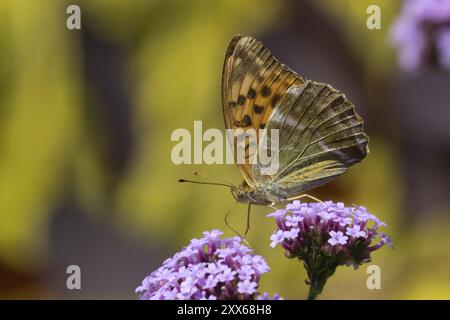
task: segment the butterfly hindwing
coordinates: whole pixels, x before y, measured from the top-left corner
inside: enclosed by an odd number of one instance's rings
[[[240,128],[246,130],[251,128],[256,130],[265,128],[279,101],[285,94],[289,88],[303,84],[304,80],[289,68],[279,62],[262,43],[250,37],[243,37],[237,36],[231,42],[228,48],[223,70],[222,87],[223,109],[226,127],[234,129]],[[252,171],[252,164],[247,163],[238,165],[247,183],[252,187],[255,183],[255,178]],[[246,145],[246,150],[251,150],[245,155],[247,159],[253,155],[251,149]]]
[[[322,185],[346,171],[349,166],[362,160],[368,151],[368,136],[362,131],[363,120],[355,111],[354,106],[342,93],[334,89],[330,85],[311,81],[307,81],[301,85],[291,87],[282,98],[270,118],[267,129],[279,129],[279,171],[270,178],[284,197],[293,197],[300,194],[306,190]],[[258,170],[258,166],[254,166],[252,174],[258,179],[265,179]]]

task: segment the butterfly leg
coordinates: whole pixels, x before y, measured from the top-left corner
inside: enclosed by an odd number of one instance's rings
[[[267,206],[270,208],[276,210],[280,209],[276,207],[276,203],[274,202],[273,202],[269,205]]]
[[[229,216],[231,213],[234,207],[233,205],[233,208],[229,210],[226,214],[224,219],[225,221],[226,226],[230,229],[238,236],[250,247],[250,244],[245,240],[245,236],[243,237],[228,221]]]
[[[244,234],[244,238],[246,237],[248,232],[250,228],[250,217],[251,207],[251,203],[248,204],[247,215],[247,222],[246,229]]]
[[[297,200],[303,198],[308,198],[313,200],[314,201],[321,203],[322,203],[324,202],[319,199],[315,197],[308,194],[304,194],[294,197],[292,197],[287,199],[288,201]]]

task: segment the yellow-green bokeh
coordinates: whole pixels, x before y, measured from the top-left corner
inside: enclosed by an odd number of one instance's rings
[[[132,96],[132,133],[136,144],[130,163],[113,193],[109,195],[110,172],[103,166],[98,150],[103,138],[96,135],[95,122],[89,120],[89,112],[84,104],[90,93],[84,85],[80,36],[65,29],[65,1],[0,1],[0,261],[13,268],[31,273],[48,266],[48,224],[53,210],[70,184],[78,202],[89,212],[112,211],[114,215],[93,214],[89,217],[99,223],[113,224],[117,232],[141,242],[157,242],[176,251],[205,230],[220,228],[233,235],[224,225],[223,217],[235,202],[227,189],[177,184],[178,177],[190,177],[195,169],[206,172],[210,179],[220,179],[238,183],[242,178],[235,166],[176,166],[170,161],[171,133],[176,128],[192,129],[194,120],[202,120],[205,128],[223,128],[220,93],[222,61],[228,41],[236,34],[264,35],[276,29],[285,10],[284,3],[276,0],[174,1],[78,1],[83,13],[83,20],[100,39],[128,48],[122,79]],[[374,262],[383,269],[383,290],[367,290],[365,283],[367,277],[365,265],[357,271],[341,267],[329,282],[322,298],[450,298],[450,255],[444,248],[450,243],[449,220],[434,221],[422,229],[406,230],[402,225],[404,193],[395,147],[382,135],[371,137],[371,152],[367,159],[340,178],[339,183],[348,192],[343,199],[329,195],[331,200],[358,202],[387,222],[396,246],[394,250],[383,249],[373,255]],[[387,44],[388,27],[398,11],[399,1],[321,1],[313,4],[345,34],[348,46],[362,62],[368,95],[373,84],[392,75],[395,64],[394,52]],[[277,292],[287,298],[300,299],[306,297],[305,272],[300,262],[286,260],[281,250],[269,248],[269,237],[275,225],[265,217],[269,208],[254,208],[249,241],[257,252],[267,258],[272,270],[262,281],[262,291]],[[370,33],[365,27],[365,7],[376,2],[383,8],[383,30]],[[239,205],[233,208],[232,224],[245,228],[245,206]],[[37,292],[33,290],[20,296],[52,296],[51,292]],[[134,298],[134,288],[130,288],[130,298]]]

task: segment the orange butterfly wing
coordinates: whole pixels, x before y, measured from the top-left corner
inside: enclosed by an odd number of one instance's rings
[[[222,83],[222,104],[226,128],[247,130],[251,128],[256,130],[265,128],[280,99],[290,87],[300,85],[305,82],[299,75],[283,64],[278,61],[262,43],[250,37],[235,36],[228,47],[223,68]],[[248,186],[255,187],[255,182],[252,176],[252,165],[246,160],[244,164],[237,164]],[[246,153],[246,159],[253,155]],[[248,150],[248,141],[244,148]]]

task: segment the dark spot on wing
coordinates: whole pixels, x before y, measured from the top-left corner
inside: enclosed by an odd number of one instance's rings
[[[230,43],[228,47],[227,53],[226,55],[227,57],[231,57],[234,52],[239,41],[242,37],[240,36],[235,36]]]
[[[234,125],[238,127],[247,127],[251,125],[252,123],[251,117],[249,115],[245,115],[241,121],[236,120],[234,121]]]
[[[268,86],[264,86],[261,91],[262,96],[265,97],[269,96],[271,92],[271,90]]]
[[[239,95],[238,98],[237,102],[239,106],[240,105],[244,105],[246,99],[243,95]]]
[[[244,49],[243,49],[238,53],[238,57],[242,59],[243,60],[249,59],[248,58],[248,54],[246,50]]]
[[[248,92],[247,97],[250,99],[254,99],[256,96],[256,91],[252,88],[250,88]]]
[[[250,126],[252,123],[251,117],[249,115],[245,115],[242,121],[243,124],[246,128],[246,126]]]
[[[254,112],[258,114],[262,113],[262,112],[264,109],[264,107],[260,106],[255,104],[253,107]]]

